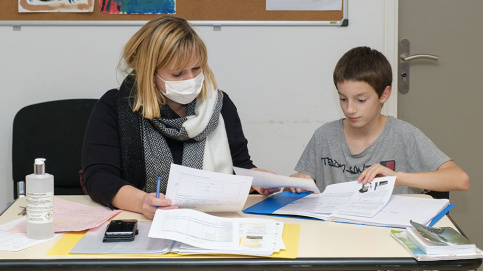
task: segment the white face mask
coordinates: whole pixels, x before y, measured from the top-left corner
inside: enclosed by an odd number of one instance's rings
[[[203,85],[204,77],[203,72],[200,72],[200,74],[194,78],[186,80],[178,81],[166,81],[156,74],[157,77],[162,80],[165,84],[165,89],[166,93],[162,92],[164,96],[173,101],[180,104],[187,104],[191,102],[198,96],[201,91]]]

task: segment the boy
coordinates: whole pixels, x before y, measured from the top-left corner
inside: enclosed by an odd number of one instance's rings
[[[392,73],[391,66],[383,54],[367,47],[357,47],[345,53],[336,65],[333,76],[334,82],[339,94],[340,105],[346,118],[325,124],[316,130],[300,159],[295,169],[298,173],[291,176],[313,178],[322,192],[328,184],[358,180],[363,184],[371,182],[375,176],[397,176],[394,194],[409,193],[422,193],[426,190],[444,191],[469,189],[469,176],[446,155],[436,147],[434,143],[418,129],[410,124],[392,117],[381,114],[382,106],[391,96]]]

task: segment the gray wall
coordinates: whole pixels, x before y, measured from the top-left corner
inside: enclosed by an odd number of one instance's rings
[[[220,88],[227,92],[237,105],[248,141],[252,157],[257,166],[286,175],[291,174],[298,159],[314,130],[324,123],[341,117],[337,94],[331,79],[332,70],[340,56],[350,48],[362,45],[370,46],[392,55],[393,45],[387,34],[392,33],[391,24],[387,25],[387,1],[359,0],[349,2],[349,27],[312,26],[223,26],[219,32],[208,26],[195,26],[197,31],[207,44],[210,64],[216,76]],[[0,90],[2,95],[0,105],[0,211],[13,200],[13,188],[11,173],[11,137],[13,116],[21,108],[29,104],[51,100],[82,97],[97,98],[110,88],[119,86],[122,79],[117,73],[116,69],[122,47],[134,32],[138,30],[138,26],[23,26],[19,32],[8,26],[0,26]],[[390,104],[386,109],[392,110]]]
[[[450,201],[457,205],[450,213],[463,231],[478,247],[483,248],[483,237],[481,233],[483,197],[481,195],[483,184],[480,179],[483,130],[479,118],[483,115],[481,83],[483,72],[482,58],[483,38],[480,33],[483,26],[481,14],[483,7],[483,0],[454,1],[450,0],[399,0],[399,36],[407,38],[411,43],[411,54],[426,53],[439,55],[439,61],[416,61],[410,64],[410,93],[398,96],[398,117],[408,121],[418,127],[461,167],[470,175],[470,190],[450,192]]]

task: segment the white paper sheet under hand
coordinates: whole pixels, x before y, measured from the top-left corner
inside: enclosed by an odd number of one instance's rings
[[[166,198],[172,200],[172,205],[176,205],[183,208],[187,208],[207,212],[236,212],[242,210],[247,199],[252,183],[252,177],[231,175],[195,169],[174,164],[172,164],[167,188]]]
[[[298,188],[319,193],[320,191],[312,179],[300,178],[284,176],[270,173],[253,170],[234,167],[235,173],[239,176],[249,176],[253,177],[252,185],[257,186],[264,188],[290,187],[294,188]]]
[[[411,227],[410,220],[416,221],[421,224],[426,225],[438,214],[448,206],[450,200],[444,199],[421,198],[398,195],[392,195],[389,201],[385,207],[373,217],[369,218],[361,217],[353,218],[355,217],[341,215],[337,217],[344,219],[350,219],[355,223],[374,225],[379,226],[402,227]]]
[[[395,182],[396,177],[393,176],[377,177],[369,184],[363,186],[356,181],[332,184],[327,186],[323,193],[319,194],[310,195],[295,201],[275,211],[274,214],[294,214],[311,216],[323,219],[330,219],[344,215],[367,217],[372,217],[380,211],[384,207],[391,197]]]
[[[235,223],[233,219],[213,216],[198,211],[187,209],[182,209],[164,210],[158,209],[155,214],[148,236],[152,238],[159,238],[173,240],[197,247],[211,249],[234,249],[238,248],[239,223]]]

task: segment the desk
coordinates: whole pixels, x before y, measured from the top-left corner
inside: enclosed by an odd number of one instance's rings
[[[280,259],[249,257],[211,257],[191,256],[170,258],[166,257],[128,257],[86,256],[78,255],[53,257],[44,255],[60,238],[55,239],[19,252],[2,251],[0,257],[0,269],[31,270],[56,270],[63,269],[86,270],[100,269],[105,270],[129,269],[140,270],[227,270],[307,270],[311,269],[318,270],[420,270],[425,269],[436,270],[476,270],[482,263],[482,259],[428,262],[419,262],[412,258],[390,235],[390,228],[374,227],[321,221],[269,216],[289,224],[300,224],[301,228],[298,253],[297,259]],[[0,217],[0,224],[16,219],[20,210],[20,206],[25,206],[25,198],[20,198],[11,205]],[[98,206],[87,196],[59,196],[64,199],[92,206]],[[142,215],[124,211],[117,215],[115,219],[132,218],[140,220],[146,220]],[[239,212],[237,213],[219,213],[214,215],[229,217],[261,217],[256,215],[249,215]],[[245,206],[248,207],[266,198],[258,195],[250,195]],[[435,226],[455,226],[448,217],[445,217]]]

